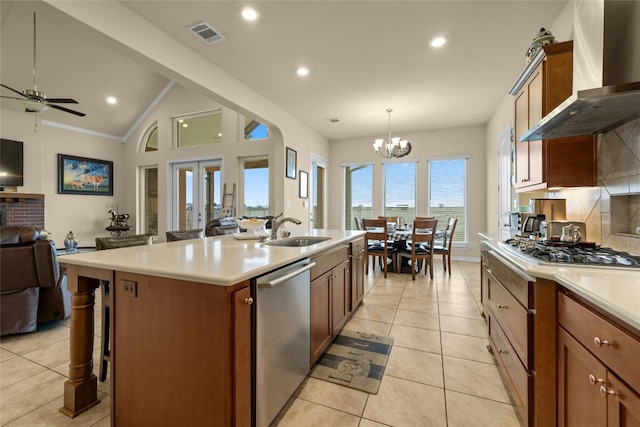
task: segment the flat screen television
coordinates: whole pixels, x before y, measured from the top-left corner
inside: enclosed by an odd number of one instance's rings
[[[23,168],[24,164],[23,159],[23,142],[4,139],[0,139],[0,186],[23,186]]]

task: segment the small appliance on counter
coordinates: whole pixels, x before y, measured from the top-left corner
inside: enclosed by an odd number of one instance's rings
[[[574,230],[578,231],[583,239],[587,235],[586,224],[583,222],[564,220],[545,220],[540,223],[540,234],[542,240],[553,240],[555,239],[559,241],[563,234],[563,227],[573,225]]]
[[[544,215],[546,220],[566,220],[566,199],[529,199],[529,211],[531,214]]]

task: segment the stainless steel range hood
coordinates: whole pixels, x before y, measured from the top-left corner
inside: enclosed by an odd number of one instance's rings
[[[539,122],[521,136],[520,141],[528,141],[580,135],[605,133],[640,116],[640,1],[601,0],[597,2],[590,0],[576,3],[574,14],[574,46],[578,47],[574,53],[574,93]],[[575,80],[577,74],[588,75],[591,80],[585,82]],[[594,66],[602,65],[601,69],[587,69]],[[575,90],[576,86],[583,90]]]

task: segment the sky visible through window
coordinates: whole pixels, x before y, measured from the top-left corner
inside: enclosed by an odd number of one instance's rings
[[[248,206],[268,206],[268,198],[269,196],[268,191],[265,191],[265,185],[268,189],[268,168],[245,169],[245,204]]]

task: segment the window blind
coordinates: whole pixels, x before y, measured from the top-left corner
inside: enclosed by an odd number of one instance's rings
[[[438,218],[438,229],[445,229],[449,217],[453,217],[458,219],[453,242],[464,243],[468,242],[467,224],[468,220],[468,158],[453,158],[449,159],[429,160],[429,196],[428,215]]]

